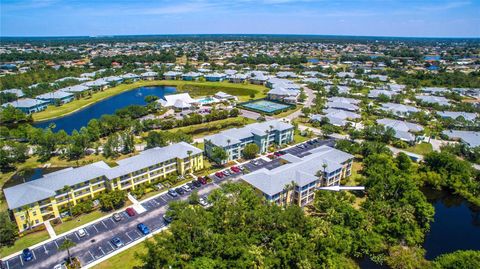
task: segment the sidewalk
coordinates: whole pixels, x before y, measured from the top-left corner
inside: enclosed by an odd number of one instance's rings
[[[46,228],[47,232],[48,232],[51,239],[56,239],[57,237],[57,236],[52,226],[51,225],[50,221],[46,221],[45,223],[44,221],[44,224]]]

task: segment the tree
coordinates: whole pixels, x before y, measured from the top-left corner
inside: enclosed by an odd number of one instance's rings
[[[15,241],[16,237],[18,234],[18,230],[16,226],[10,219],[8,212],[0,212],[0,247],[8,246],[12,245]]]
[[[144,99],[146,103],[150,103],[154,102],[159,99],[159,97],[154,95],[147,95]]]
[[[219,164],[222,164],[226,159],[227,161],[228,156],[227,152],[222,148],[218,147],[214,147],[212,150],[212,151],[211,155],[210,155],[213,160]]]
[[[119,138],[117,134],[113,134],[109,136],[106,143],[105,143],[103,151],[103,155],[108,158],[109,157],[114,157],[118,156],[118,150],[120,143]]]
[[[72,207],[70,201],[70,193],[72,189],[72,187],[68,185],[65,185],[61,190],[62,193],[66,193],[67,197],[67,202],[69,209],[69,214],[71,217],[72,213]]]
[[[255,158],[258,153],[259,153],[259,149],[258,145],[254,143],[249,143],[251,144],[247,144],[243,150],[242,155],[247,159],[251,159]]]
[[[456,251],[452,253],[449,253],[438,256],[434,261],[435,268],[442,269],[470,268],[480,268],[480,251],[470,250],[465,250],[461,251]]]
[[[123,206],[127,198],[127,195],[125,191],[124,191],[114,190],[116,191],[111,191],[103,193],[99,196],[100,207],[101,206],[103,210],[108,211],[119,208]]]
[[[73,263],[72,262],[72,258],[71,256],[70,249],[75,246],[76,246],[76,243],[71,240],[72,239],[66,238],[65,239],[61,244],[59,247],[60,250],[66,250],[67,252],[69,264]]]
[[[160,132],[152,131],[150,131],[146,139],[147,144],[147,148],[162,147],[166,146],[167,144],[167,140],[164,133]]]

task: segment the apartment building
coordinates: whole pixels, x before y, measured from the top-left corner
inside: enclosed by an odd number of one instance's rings
[[[204,138],[205,144],[205,151],[207,156],[213,159],[212,154],[213,148],[219,147],[225,150],[228,155],[226,162],[241,158],[243,150],[247,144],[254,143],[258,145],[260,153],[265,153],[267,150],[269,145],[275,144],[282,145],[292,142],[294,129],[293,125],[277,120],[251,124],[241,128],[235,128],[224,131],[214,135],[208,136]]]
[[[315,196],[315,192],[318,187],[325,186],[334,186],[340,184],[340,180],[351,175],[351,169],[354,156],[339,150],[326,146],[321,147],[310,150],[308,155],[301,158],[290,154],[282,155],[280,160],[283,165],[272,169],[263,168],[252,173],[243,176],[242,180],[254,187],[267,200],[278,205],[295,204],[299,206],[304,206],[313,201]]]
[[[82,201],[95,198],[101,193],[108,190],[126,190],[133,189],[137,186],[161,178],[165,178],[171,174],[182,175],[203,169],[203,151],[184,142],[163,147],[159,147],[146,150],[135,156],[118,161],[117,166],[111,167],[102,161],[76,168],[71,167],[47,174],[38,179],[4,189],[4,193],[10,210],[12,210],[20,232],[30,226],[38,225],[50,219],[58,218],[61,212],[67,210],[69,201],[73,206]],[[65,185],[69,187],[67,191]]]

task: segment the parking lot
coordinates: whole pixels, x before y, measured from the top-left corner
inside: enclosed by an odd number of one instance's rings
[[[163,219],[168,203],[174,200],[184,200],[188,198],[188,193],[174,198],[166,193],[139,203],[146,209],[146,212],[132,216],[123,211],[121,213],[122,219],[117,222],[111,216],[84,227],[86,234],[81,238],[77,232],[78,230],[32,249],[33,260],[26,262],[18,255],[5,261],[5,263],[8,269],[32,268],[52,268],[57,264],[61,263],[67,256],[66,251],[60,251],[59,247],[66,238],[68,238],[77,244],[71,250],[71,254],[79,258],[83,266],[93,262],[116,250],[116,247],[110,242],[114,237],[118,237],[125,244],[120,248],[125,248],[132,243],[144,236],[137,228],[137,224],[142,223],[146,224],[152,233],[162,228],[166,225]],[[209,193],[221,183],[227,180],[235,180],[240,178],[240,175],[249,171],[252,172],[264,168],[271,170],[282,165],[280,158],[269,159],[266,157],[261,157],[238,166],[244,168],[241,173],[233,173],[229,167],[230,174],[221,178],[214,175],[210,175],[214,182],[198,187],[199,195],[205,195]],[[303,146],[294,145],[281,151],[300,157],[310,154],[308,151],[312,149],[323,145],[334,146],[336,140],[330,139],[328,140],[318,140],[318,142],[302,143]]]
[[[110,241],[115,237],[120,238],[124,245],[119,248],[124,248],[144,236],[137,228],[137,224],[142,223],[148,226],[151,232],[157,231],[166,225],[163,219],[164,214],[170,201],[187,199],[188,194],[180,196],[174,198],[167,194],[164,194],[140,203],[147,211],[141,214],[137,214],[130,216],[124,211],[120,212],[122,220],[116,222],[111,216],[88,226],[84,227],[86,234],[82,237],[78,236],[77,230],[33,249],[31,249],[33,256],[33,260],[25,262],[20,254],[6,261],[5,264],[8,269],[27,268],[52,268],[57,264],[61,263],[67,256],[66,251],[59,250],[59,247],[66,238],[71,240],[77,244],[71,250],[71,254],[79,258],[83,267],[101,258],[117,249]],[[206,195],[214,189],[219,187],[214,183],[210,183],[197,189],[200,195]]]

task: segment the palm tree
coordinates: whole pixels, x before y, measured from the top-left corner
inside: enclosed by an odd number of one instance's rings
[[[327,179],[325,178],[327,178],[326,173],[326,168],[328,167],[327,163],[323,163],[322,165],[323,171],[323,175],[324,181],[325,183]]]
[[[65,185],[61,190],[61,192],[66,192],[67,194],[67,202],[69,209],[69,213],[71,217],[71,212],[70,195],[70,191],[72,190],[71,186]]]
[[[70,248],[74,247],[77,244],[71,240],[72,239],[66,238],[59,247],[60,250],[67,250],[67,252],[69,263],[70,265],[72,262],[71,254],[70,252]]]
[[[27,229],[29,229],[30,230],[32,226],[32,222],[30,216],[30,209],[31,211],[30,207],[26,206],[24,206],[23,209],[25,212],[25,221],[27,225]]]

